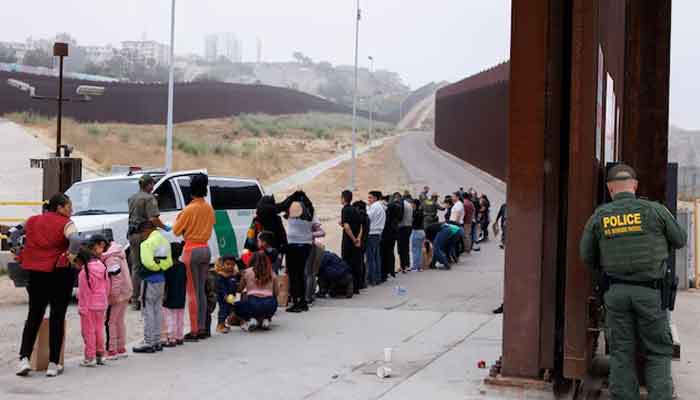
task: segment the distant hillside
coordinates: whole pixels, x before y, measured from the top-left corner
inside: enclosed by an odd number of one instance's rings
[[[247,85],[217,82],[194,82],[175,85],[174,119],[176,123],[203,119],[227,117],[244,113],[261,113],[272,115],[303,113],[314,111],[330,113],[350,113],[352,108],[331,102],[322,98],[290,89],[260,85]],[[86,103],[65,103],[63,115],[79,121],[114,122],[140,124],[164,124],[166,119],[167,99],[167,84],[99,83],[107,88],[105,95]],[[54,102],[34,100],[27,94],[5,84],[0,84],[0,115],[13,112],[33,111],[46,116],[56,115],[56,107]],[[0,71],[0,82],[4,83],[9,78],[20,80],[36,87],[38,95],[56,95],[56,78],[52,77]],[[66,79],[63,92],[75,98],[74,94],[78,85],[95,85],[95,82]],[[391,120],[378,114],[376,120]],[[368,113],[360,110],[359,116],[367,117]]]
[[[700,131],[687,130],[671,125],[669,129],[669,161],[674,162],[678,162],[680,166],[700,166],[700,161],[698,158],[698,149],[700,149]]]

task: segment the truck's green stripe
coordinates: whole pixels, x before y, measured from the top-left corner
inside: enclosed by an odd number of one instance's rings
[[[227,211],[223,210],[215,211],[216,221],[214,228],[216,234],[220,256],[231,255],[238,257],[238,247],[234,229]]]

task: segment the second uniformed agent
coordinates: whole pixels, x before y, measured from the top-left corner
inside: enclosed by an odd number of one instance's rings
[[[610,390],[612,399],[639,399],[639,385],[636,374],[635,350],[637,337],[641,340],[646,362],[646,380],[650,399],[667,400],[672,399],[672,380],[671,375],[672,339],[666,310],[662,307],[661,282],[665,272],[665,262],[669,255],[669,249],[679,249],[686,245],[686,234],[666,207],[659,203],[635,198],[638,185],[635,171],[627,165],[619,164],[610,169],[607,179],[607,186],[613,201],[598,207],[587,222],[580,245],[580,254],[584,262],[590,266],[600,267],[609,279],[610,287],[604,297],[610,354]]]

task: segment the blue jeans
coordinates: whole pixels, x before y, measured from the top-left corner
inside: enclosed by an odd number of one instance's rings
[[[367,259],[367,280],[370,285],[376,285],[380,283],[381,279],[381,256],[380,249],[381,235],[369,235],[367,243],[367,249],[366,253]]]
[[[261,320],[266,319],[271,319],[278,307],[277,299],[273,296],[269,297],[264,297],[248,296],[245,300],[236,302],[233,306],[236,316],[240,319],[246,321],[253,319]]]
[[[460,254],[459,252],[460,246],[463,246],[464,231],[461,227],[456,234],[451,234],[448,240],[448,252],[452,257],[456,259]]]
[[[449,266],[449,260],[447,259],[447,255],[450,250],[450,242],[451,232],[448,226],[443,226],[436,236],[433,242],[434,260],[444,265],[445,266]]]
[[[424,230],[413,230],[412,232],[410,241],[411,245],[411,265],[412,269],[416,270],[421,269],[422,265],[422,255],[423,243],[425,240],[426,235]]]

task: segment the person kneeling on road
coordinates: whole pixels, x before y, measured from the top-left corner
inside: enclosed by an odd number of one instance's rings
[[[318,278],[320,288],[319,297],[324,297],[329,294],[331,297],[342,296],[352,299],[354,291],[354,280],[351,267],[337,255],[329,251],[325,251],[323,257],[319,271]]]
[[[151,221],[146,221],[141,224],[139,231],[145,239],[140,245],[140,256],[143,267],[140,272],[142,276],[144,288],[143,293],[144,339],[143,343],[133,348],[134,353],[153,353],[157,351],[162,351],[163,347],[161,343],[162,310],[165,282],[165,271],[172,267],[173,262],[170,242],[159,232]]]
[[[464,232],[460,227],[449,224],[437,223],[431,225],[426,228],[426,239],[432,242],[434,255],[431,265],[432,267],[438,262],[443,265],[443,269],[450,269],[450,262],[448,257],[451,255],[456,255],[457,242],[461,240]]]
[[[272,265],[267,255],[263,252],[255,252],[250,260],[250,267],[245,270],[242,275],[238,290],[244,295],[241,301],[236,302],[233,306],[234,312],[237,318],[242,321],[240,326],[245,331],[250,331],[259,326],[264,330],[268,330],[271,324],[271,320],[277,309],[277,277],[272,269]]]

